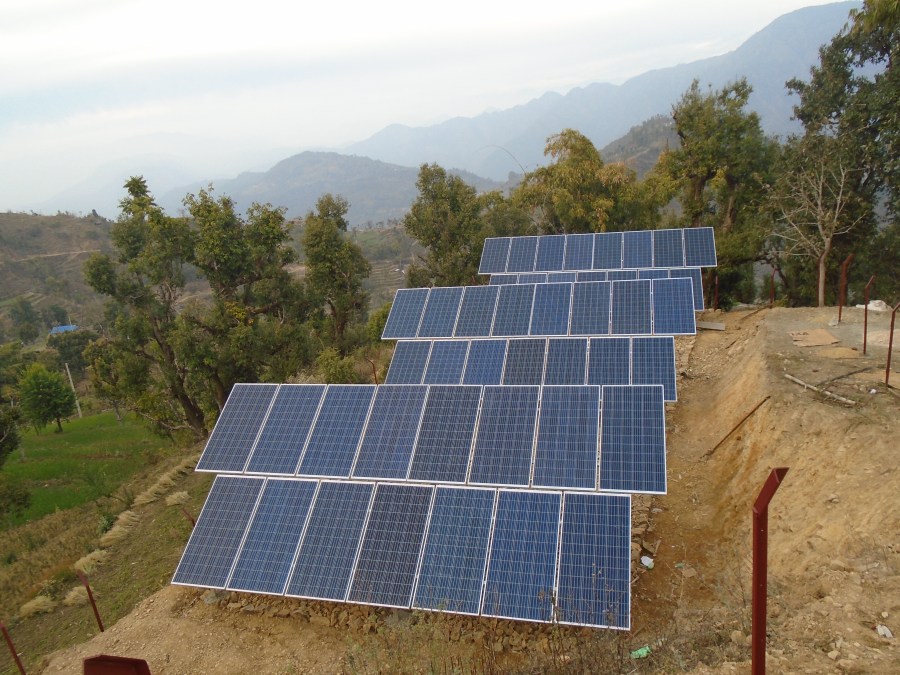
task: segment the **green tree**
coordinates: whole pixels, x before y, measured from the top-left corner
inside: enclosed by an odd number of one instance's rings
[[[25,487],[18,483],[14,482],[12,478],[4,474],[0,474],[0,519],[6,520],[7,522],[27,509],[31,502],[30,494]]]
[[[79,378],[83,376],[86,364],[83,352],[89,343],[99,337],[97,333],[86,329],[79,329],[49,336],[47,341],[48,347],[56,351],[58,356],[57,360],[61,369],[67,364],[74,377]]]
[[[23,416],[38,429],[42,429],[52,421],[56,422],[58,434],[63,431],[61,421],[75,411],[75,396],[68,384],[60,374],[47,370],[42,364],[32,364],[23,374],[18,384],[19,388]]]
[[[0,408],[0,469],[10,454],[19,446],[20,440],[18,429],[19,417],[18,409],[5,405]]]
[[[34,340],[40,335],[41,319],[39,314],[28,299],[20,297],[16,299],[10,307],[9,312],[10,319],[12,320],[17,337],[24,343],[28,343]]]

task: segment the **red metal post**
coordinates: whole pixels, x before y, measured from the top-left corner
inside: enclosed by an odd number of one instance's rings
[[[26,672],[22,663],[18,655],[14,645],[6,627],[1,621],[0,624],[0,631],[2,631],[4,637],[14,661],[21,675],[26,675]]]
[[[764,675],[766,660],[766,614],[767,592],[767,549],[768,505],[787,472],[788,467],[780,467],[772,470],[753,506],[753,567],[752,590],[752,624],[751,671],[753,675]]]
[[[900,309],[900,302],[892,310],[891,320],[888,345],[887,358],[885,377],[885,385],[889,387],[889,381],[891,364],[892,354],[893,335],[894,335],[895,320],[898,309]]]
[[[864,322],[863,345],[863,355],[865,355],[867,350],[867,326],[868,308],[870,293],[870,289],[875,279],[875,275],[873,275],[865,287],[864,300]]]
[[[854,257],[852,252],[844,261],[841,266],[839,297],[839,306],[838,323],[841,323],[842,313],[842,309],[846,301],[846,295],[848,279],[848,268]]]
[[[100,631],[104,632],[104,627],[91,589],[87,578],[82,571],[78,570],[76,572],[87,592],[89,601],[92,607],[94,615]]]
[[[195,519],[189,511],[182,505],[181,511],[188,521],[191,523],[192,527],[196,527],[196,523]]]

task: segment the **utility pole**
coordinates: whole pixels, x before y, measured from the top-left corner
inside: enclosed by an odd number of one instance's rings
[[[68,363],[66,361],[65,368],[67,373],[71,388],[75,397],[75,401],[79,419],[83,418],[83,416],[79,401],[78,400],[77,394],[72,377],[70,371]]]

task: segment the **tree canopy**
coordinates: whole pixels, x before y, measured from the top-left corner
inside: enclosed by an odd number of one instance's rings
[[[69,385],[59,373],[49,371],[43,364],[34,363],[26,369],[18,383],[19,392],[23,416],[39,430],[55,420],[58,432],[63,432],[62,419],[75,412],[75,396]]]

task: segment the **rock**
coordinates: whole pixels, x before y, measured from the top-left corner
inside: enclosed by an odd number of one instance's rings
[[[848,564],[842,560],[838,559],[834,559],[829,562],[828,566],[831,570],[844,572],[849,570]]]
[[[231,602],[227,604],[227,609],[232,610],[236,610],[241,609],[242,605],[240,602]]]
[[[741,630],[737,630],[732,631],[730,637],[732,643],[739,646],[744,646],[745,642],[746,642],[745,637]]]
[[[836,650],[833,650],[827,653],[828,658],[834,661],[835,660],[840,656],[840,652]]]
[[[326,627],[331,624],[330,617],[316,614],[309,616],[310,623],[316,625]]]
[[[831,494],[830,496],[825,499],[826,503],[840,503],[840,498],[835,494]]]
[[[879,623],[876,627],[876,631],[879,636],[890,639],[894,637],[892,632],[887,626]]]
[[[689,567],[685,567],[682,572],[684,578],[692,578],[697,576],[697,571],[694,569]]]
[[[252,614],[260,613],[261,610],[252,604],[247,604],[249,605],[243,606],[241,611],[245,613]]]

